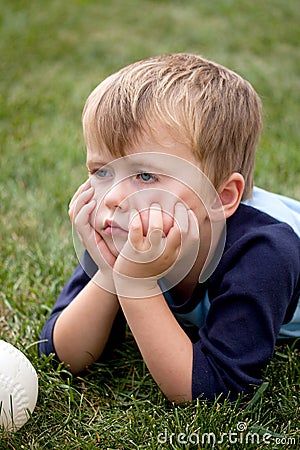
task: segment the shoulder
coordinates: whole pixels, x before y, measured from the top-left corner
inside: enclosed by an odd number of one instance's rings
[[[291,225],[279,220],[264,212],[250,205],[241,204],[235,214],[227,221],[226,240],[224,251],[219,264],[214,274],[220,281],[229,271],[234,279],[242,279],[247,283],[253,283],[254,278],[255,280],[264,278],[265,282],[278,278],[293,279],[293,285],[297,284],[300,277],[300,239]]]
[[[300,238],[300,202],[294,199],[278,194],[274,193],[255,187],[253,190],[252,197],[241,203],[250,207],[257,211],[259,216],[263,218],[266,222],[268,217],[269,222],[273,220],[289,225],[297,235]],[[266,216],[259,214],[263,212]]]
[[[299,211],[294,210],[279,200],[275,194],[269,194],[273,196],[265,195],[257,200],[251,200],[241,204],[233,216],[228,219],[227,223],[226,244],[227,248],[238,242],[243,242],[244,246],[249,240],[253,244],[260,242],[266,244],[272,240],[277,251],[281,248],[283,250],[287,247],[290,251],[292,244],[299,253],[300,243],[300,202],[299,205]]]

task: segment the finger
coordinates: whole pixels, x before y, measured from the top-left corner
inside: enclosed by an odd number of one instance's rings
[[[189,220],[188,211],[184,204],[182,203],[176,203],[175,207],[174,218],[182,234],[186,234],[188,232],[189,226]]]
[[[79,186],[72,198],[70,202],[70,203],[74,200],[85,190],[89,189],[91,186],[91,182],[89,177],[84,183]]]
[[[89,221],[91,213],[95,207],[96,206],[96,202],[93,198],[91,201],[83,206],[75,217],[74,216],[73,224],[76,229],[83,238],[85,234],[91,230],[91,225]]]
[[[87,179],[83,184],[78,187],[80,188],[78,188],[70,201],[69,205],[69,209],[71,208],[76,201],[79,195],[86,190],[88,190],[91,186],[91,184],[90,179]]]
[[[188,210],[188,224],[189,222],[188,229],[188,234],[190,238],[194,240],[198,240],[199,238],[199,225],[195,214],[192,210]]]
[[[166,244],[165,251],[168,252],[175,252],[175,253],[180,250],[182,240],[181,236],[181,232],[177,224],[174,221],[174,224],[170,230],[167,236],[166,240]]]
[[[134,248],[138,248],[143,241],[143,231],[142,222],[139,214],[137,210],[132,210],[130,217],[129,228],[129,235],[128,233],[129,240]]]
[[[184,257],[185,259],[185,264],[189,264],[191,268],[194,263],[199,250],[200,243],[199,226],[196,216],[192,210],[187,210],[188,224],[188,230],[185,234],[181,232],[181,243],[178,255],[179,260]]]
[[[155,203],[151,205],[149,215],[149,223],[148,227],[147,238],[151,245],[157,246],[161,243],[163,236],[164,238],[163,225],[163,221],[162,210],[160,205]]]
[[[83,206],[91,201],[92,197],[94,194],[94,189],[95,188],[91,187],[89,189],[82,192],[80,194],[72,203],[70,206],[69,211],[69,215],[72,221],[73,221],[76,216]]]
[[[187,234],[189,226],[189,220],[188,211],[183,203],[178,202],[180,203],[176,203],[174,210],[174,218],[173,225],[170,230],[167,236],[167,250],[170,251],[173,247],[173,251],[178,251],[182,245],[183,235]]]
[[[80,186],[78,190],[76,191],[69,204],[69,208],[72,208],[77,201],[80,195],[85,192],[92,188],[89,180],[87,180],[87,182]]]
[[[91,199],[94,192],[93,187],[88,190],[83,192],[73,201],[72,205],[70,205],[69,210],[69,216],[72,222],[85,204],[87,204]]]

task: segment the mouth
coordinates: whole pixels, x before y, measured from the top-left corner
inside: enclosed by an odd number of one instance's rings
[[[105,221],[103,229],[103,233],[108,236],[128,236],[128,231],[117,223],[109,219]]]

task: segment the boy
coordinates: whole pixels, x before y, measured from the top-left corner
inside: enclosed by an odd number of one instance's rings
[[[212,400],[218,396],[235,399],[240,391],[248,392],[261,382],[262,372],[272,356],[277,338],[281,336],[300,336],[300,313],[299,308],[300,286],[300,207],[298,202],[252,187],[255,153],[262,125],[260,99],[250,84],[232,71],[198,56],[189,54],[172,54],[137,62],[108,77],[90,94],[83,112],[83,128],[87,151],[88,181],[78,189],[70,204],[70,218],[86,250],[81,262],[60,295],[41,334],[40,353],[53,353],[76,374],[98,359],[108,347],[122,335],[123,324],[127,322],[150,373],[168,399],[175,402],[190,401],[200,396]]]

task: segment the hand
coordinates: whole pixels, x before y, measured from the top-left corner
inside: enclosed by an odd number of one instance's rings
[[[100,286],[109,291],[115,293],[115,290],[113,281],[112,268],[116,260],[115,256],[110,251],[102,237],[90,223],[90,216],[96,206],[96,201],[93,197],[94,193],[94,189],[91,185],[89,178],[85,183],[80,186],[74,195],[69,206],[69,216],[81,242],[87,250],[97,266],[99,267],[99,272],[95,275],[94,279]]]
[[[129,230],[128,240],[119,255],[114,266],[114,279],[118,295],[121,291],[123,296],[148,296],[149,292],[158,292],[157,280],[167,274],[172,268],[181,256],[182,245],[186,242],[188,233],[191,233],[193,242],[198,231],[195,220],[194,214],[181,203],[176,203],[174,210],[174,217],[173,224],[166,237],[163,231],[164,226],[163,221],[163,214],[159,204],[152,204],[150,209],[148,230],[146,236],[143,235],[143,228],[140,216],[136,210],[132,212]],[[140,295],[147,292],[147,295]]]

